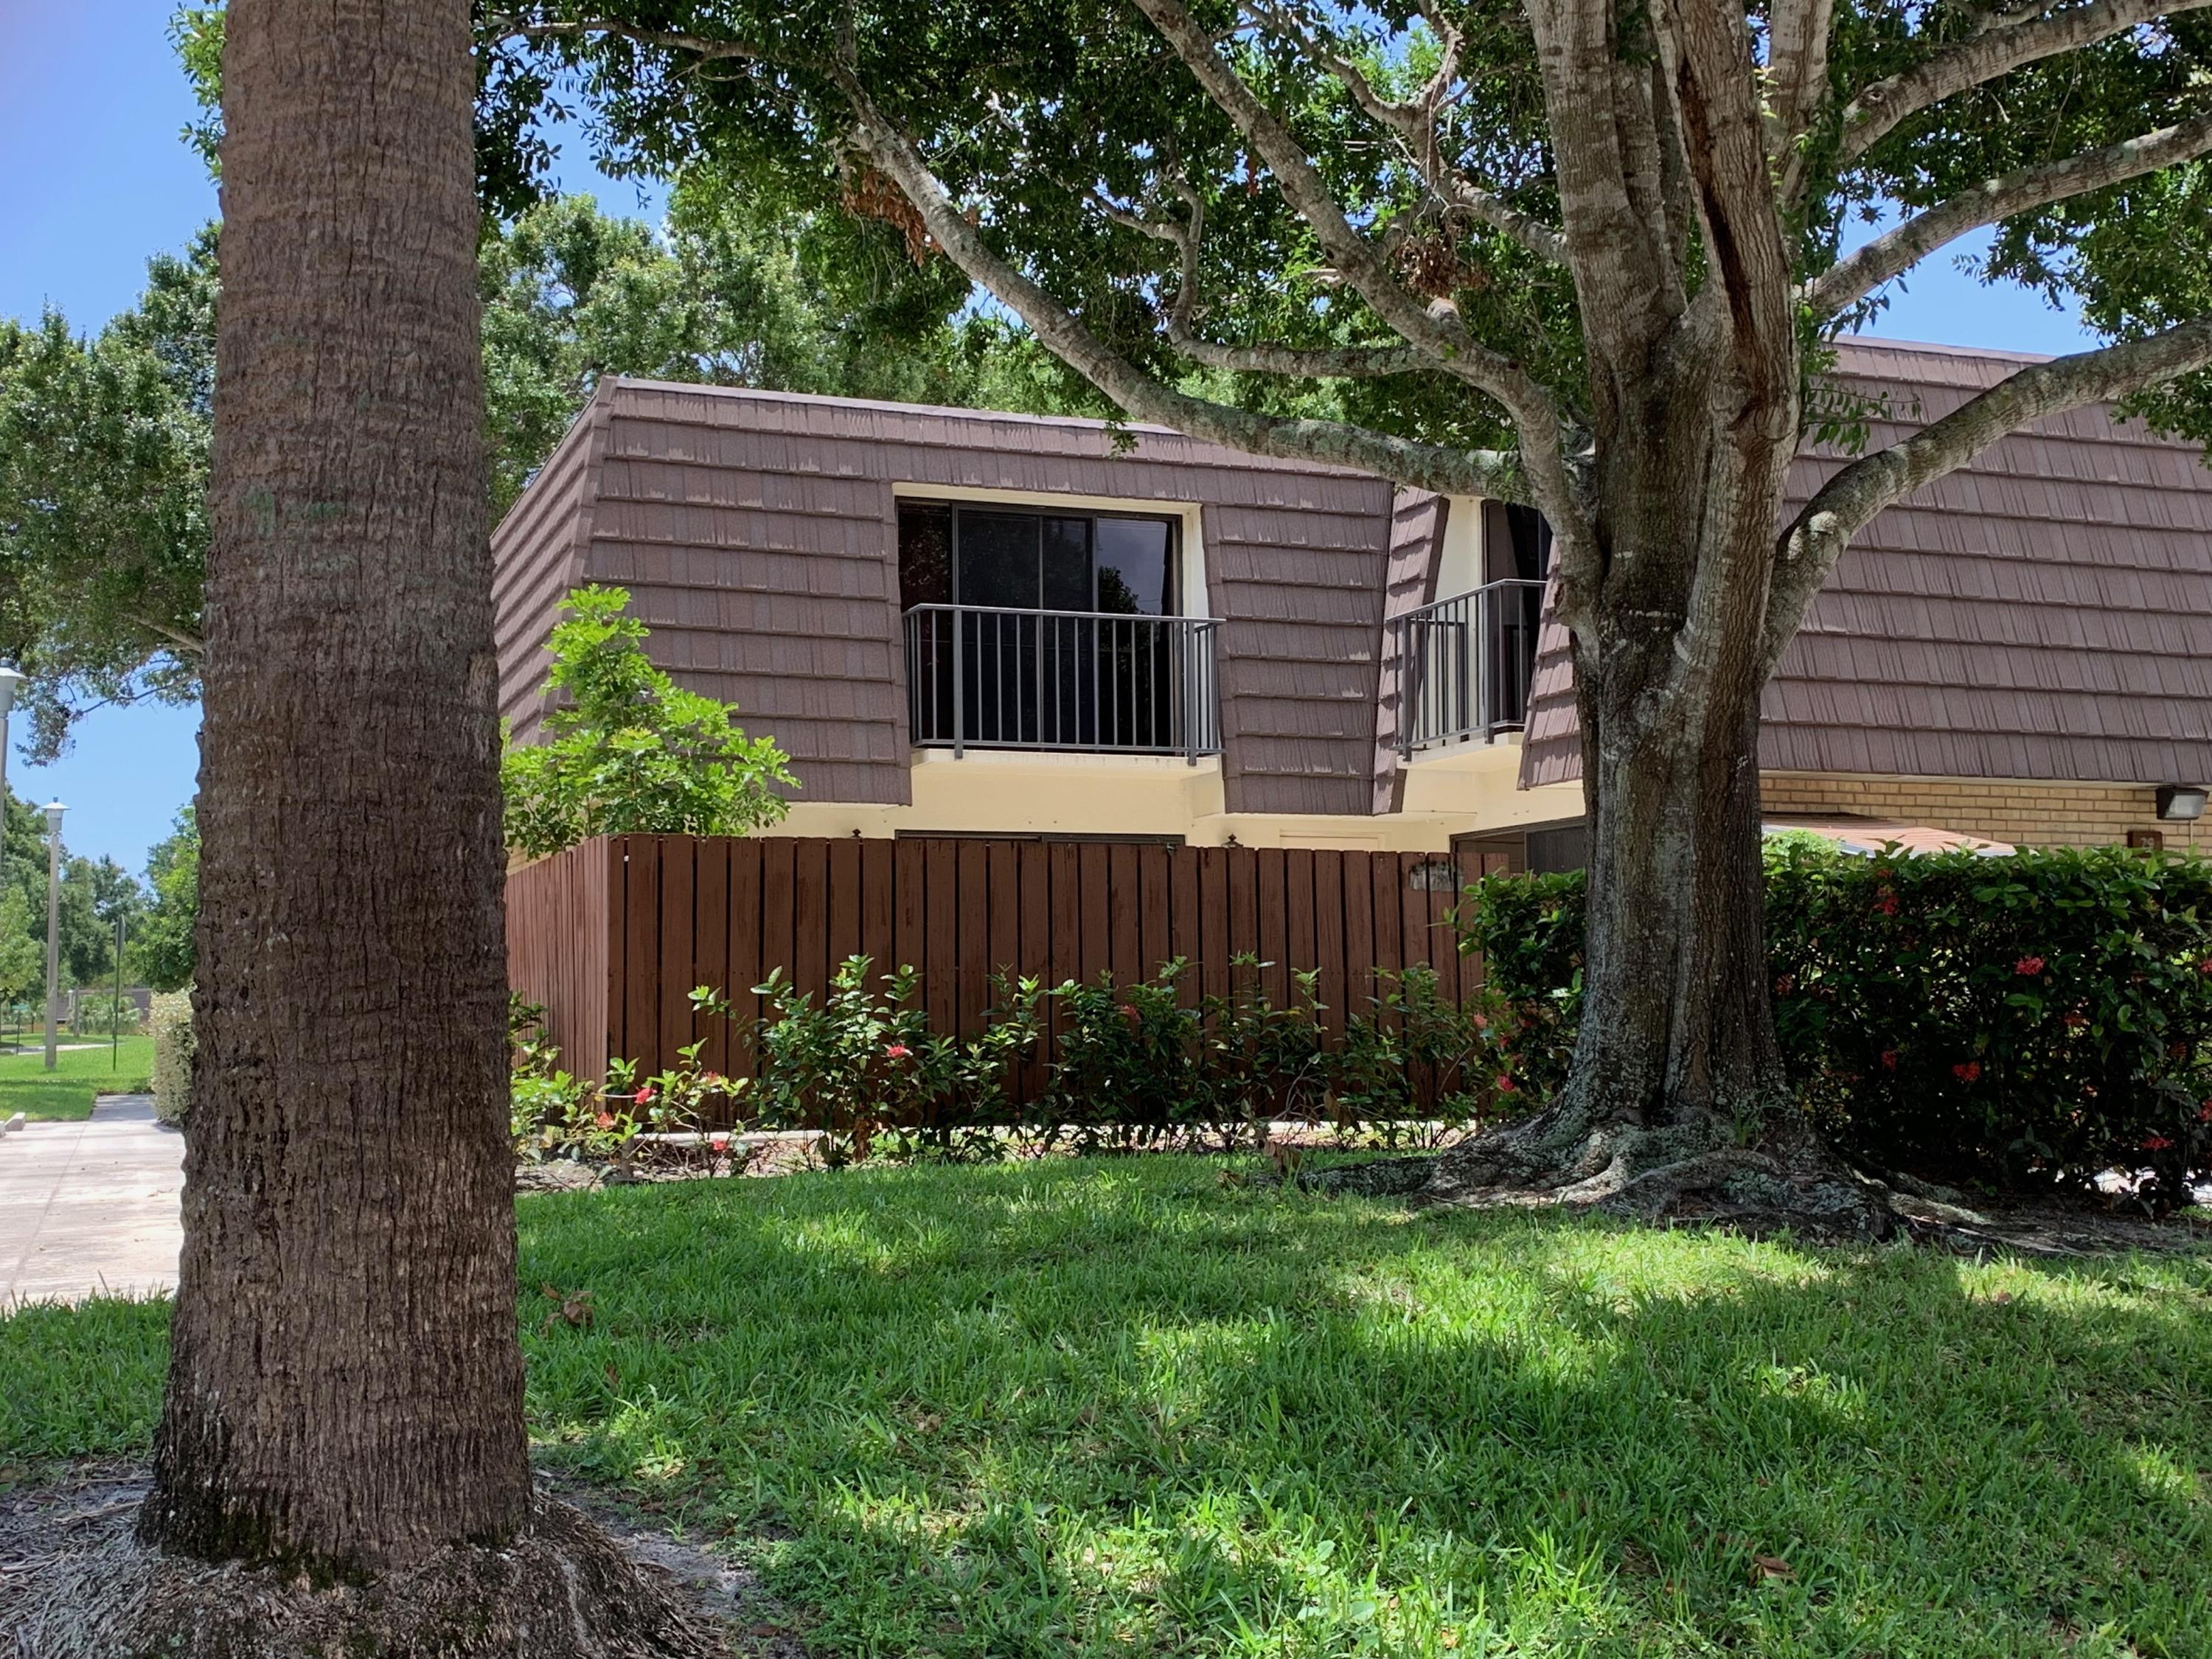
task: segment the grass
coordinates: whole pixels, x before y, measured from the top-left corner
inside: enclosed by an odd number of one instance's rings
[[[153,1044],[150,1036],[125,1035],[112,1060],[108,1038],[64,1036],[64,1042],[96,1042],[96,1048],[64,1050],[57,1055],[57,1071],[46,1073],[41,1045],[27,1054],[0,1054],[0,1120],[22,1110],[31,1119],[80,1120],[89,1116],[96,1094],[148,1092],[153,1060]],[[27,1031],[26,1041],[42,1045],[42,1036]]]
[[[1214,1164],[1166,1158],[955,1170],[919,1169],[532,1197],[520,1203],[530,1419],[542,1457],[736,1543],[805,1618],[820,1654],[1001,1656],[1769,1656],[1820,1659],[2212,1655],[2212,1260],[2123,1259],[2048,1266],[1881,1251],[1826,1252],[1526,1214],[1431,1214],[1218,1186]],[[0,1458],[142,1449],[155,1407],[165,1305],[98,1304],[0,1322]],[[539,1285],[594,1293],[587,1328],[551,1320]]]

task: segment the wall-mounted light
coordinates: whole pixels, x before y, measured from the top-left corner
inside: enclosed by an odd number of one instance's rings
[[[2203,816],[2207,802],[2208,792],[2205,787],[2194,785],[2167,785],[2160,787],[2156,793],[2156,811],[2158,818],[2166,821],[2195,821]]]

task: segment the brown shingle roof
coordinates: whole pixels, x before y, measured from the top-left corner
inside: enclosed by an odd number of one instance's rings
[[[1878,517],[1840,559],[1763,696],[1760,761],[1770,770],[2143,782],[2212,780],[2212,479],[2196,446],[2160,439],[2100,405],[2038,422]],[[2034,357],[1863,339],[1844,342],[1837,376],[1849,389],[1881,401],[1867,443],[1882,447],[1946,413]],[[1561,782],[1579,775],[1579,754],[1565,631],[1547,626],[1523,760],[1525,782]],[[1837,455],[1808,453],[1791,470],[1790,511],[1844,463]]]

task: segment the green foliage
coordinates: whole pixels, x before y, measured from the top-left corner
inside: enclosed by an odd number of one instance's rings
[[[152,1084],[156,1116],[161,1121],[182,1127],[188,1122],[191,1110],[192,1066],[197,1046],[189,986],[160,992],[153,1000],[148,1022],[153,1048]]]
[[[2212,1650],[2211,1261],[2200,1255],[2061,1261],[1810,1249],[1703,1230],[1651,1231],[1545,1212],[1431,1211],[1221,1185],[1221,1160],[1158,1157],[900,1169],[524,1196],[518,1207],[530,1440],[554,1471],[726,1538],[822,1655],[1321,1659],[2196,1659]],[[169,1304],[161,1300],[0,1316],[0,1463],[52,1455],[143,1459],[159,1409]],[[545,1322],[545,1284],[596,1308],[589,1327]],[[1759,1554],[1786,1562],[1789,1579],[1758,1573]]]
[[[214,354],[215,234],[203,230],[183,258],[159,256],[149,262],[149,285],[138,305],[90,338],[77,336],[51,310],[34,325],[0,319],[0,659],[15,659],[31,678],[21,691],[33,758],[49,758],[61,749],[73,715],[92,704],[144,699],[181,703],[197,696]]]
[[[835,1166],[875,1156],[997,1157],[1012,1133],[1089,1150],[1127,1150],[1198,1133],[1223,1143],[1265,1140],[1267,1124],[1281,1118],[1378,1132],[1389,1142],[1438,1115],[1453,1122],[1498,1109],[1484,1083],[1494,1067],[1485,1018],[1447,1003],[1426,967],[1382,976],[1382,991],[1332,1045],[1312,974],[1293,975],[1293,1000],[1278,1006],[1265,989],[1266,964],[1248,955],[1234,959],[1229,992],[1199,997],[1180,958],[1143,982],[1117,983],[1110,974],[1045,989],[1033,978],[994,975],[994,1002],[972,1036],[936,1033],[915,999],[920,976],[908,966],[872,978],[870,959],[854,956],[840,965],[819,1009],[777,969],[755,992],[765,1000],[758,1019],[739,1020],[718,991],[702,986],[690,997],[698,1013],[733,1023],[735,1042],[754,1056],[755,1077],[730,1081],[708,1074],[719,1115],[735,1112],[759,1127],[822,1131],[823,1158]],[[697,1088],[697,1042],[659,1086]]]
[[[756,990],[766,1009],[752,1034],[757,1070],[744,1099],[764,1127],[819,1129],[823,1160],[835,1168],[868,1157],[879,1139],[910,1150],[926,1142],[951,1155],[988,1144],[988,1129],[1009,1120],[1012,1073],[1038,1044],[1041,987],[1034,978],[993,977],[997,1000],[978,1035],[964,1040],[929,1031],[927,1012],[913,1002],[920,976],[910,966],[881,975],[879,990],[869,988],[870,958],[856,955],[839,965],[819,1010],[777,969]],[[691,998],[702,1012],[728,1018],[729,1007],[710,988],[701,987]]]
[[[180,811],[171,835],[150,849],[146,882],[153,895],[152,905],[137,921],[132,951],[137,972],[157,991],[177,991],[190,983],[196,963],[195,933],[198,908],[198,881],[200,844],[194,805]]]
[[[590,587],[570,592],[546,647],[553,657],[547,690],[562,700],[546,716],[544,742],[506,748],[501,764],[508,845],[530,857],[544,856],[596,836],[624,833],[739,835],[780,820],[787,808],[776,787],[796,787],[781,752],[769,738],[750,738],[731,723],[732,706],[684,690],[650,662],[642,647],[647,625],[624,612],[629,595],[619,588]]]
[[[90,860],[66,852],[66,829],[59,894],[60,970],[62,989],[112,982],[115,963],[115,915],[136,918],[144,897],[131,876],[112,859]],[[0,946],[0,962],[20,960],[22,939],[28,939],[35,958],[30,985],[36,996],[44,997],[49,854],[44,817],[40,809],[10,793],[0,806],[0,927],[9,930]],[[0,981],[0,1000],[4,1000],[4,981]]]
[[[2143,1199],[2155,1207],[2186,1201],[2186,1175],[2212,1170],[2212,861],[2146,856],[2121,848],[2027,850],[1996,859],[1966,853],[1863,859],[1796,838],[1768,850],[1766,918],[1777,1023],[1786,1063],[1804,1103],[1847,1151],[1877,1165],[2020,1183],[2087,1181],[2109,1167],[2150,1172]],[[1484,951],[1490,986],[1522,1017],[1527,1036],[1515,1060],[1530,1087],[1547,1091],[1563,1079],[1578,1014],[1583,884],[1578,874],[1492,878],[1478,884],[1463,915],[1468,947]]]

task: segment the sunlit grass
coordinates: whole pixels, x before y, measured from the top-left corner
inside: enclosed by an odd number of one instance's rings
[[[98,1093],[145,1092],[153,1062],[151,1036],[126,1035],[112,1046],[106,1038],[64,1036],[64,1044],[96,1043],[93,1048],[64,1047],[58,1054],[55,1072],[46,1071],[40,1033],[27,1030],[23,1041],[33,1045],[33,1052],[23,1054],[0,1053],[0,1120],[21,1111],[33,1120],[76,1120],[88,1117]]]
[[[806,1618],[817,1651],[861,1655],[1565,1655],[1912,1656],[2212,1654],[2212,1261],[1977,1264],[1909,1252],[1836,1253],[1516,1215],[1431,1214],[1218,1186],[1213,1164],[1162,1158],[956,1170],[890,1170],[536,1197],[521,1203],[531,1418],[544,1457],[734,1541]],[[162,1316],[159,1307],[0,1324],[0,1441],[22,1453],[125,1449],[143,1442]],[[594,1292],[592,1325],[546,1324],[543,1285]],[[117,1356],[104,1367],[56,1355],[94,1347]]]

